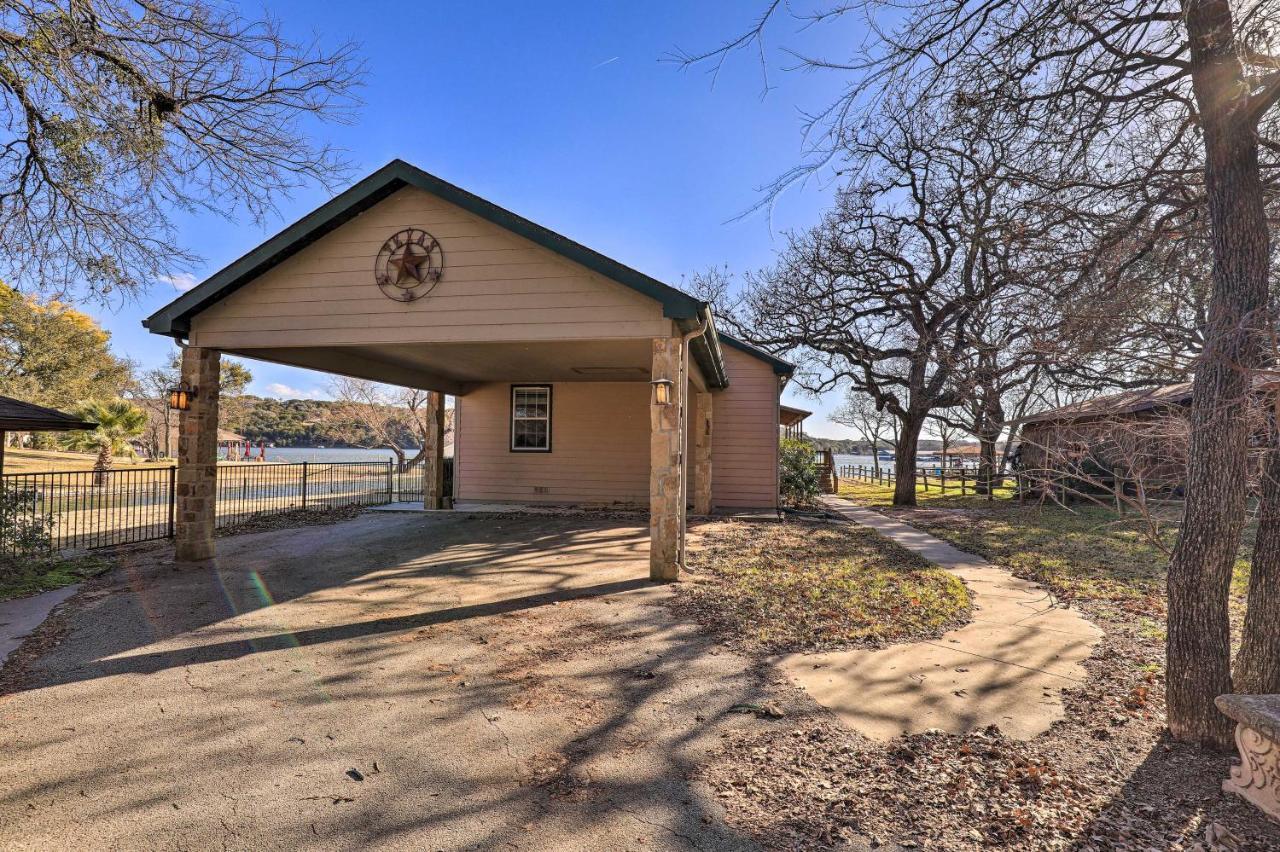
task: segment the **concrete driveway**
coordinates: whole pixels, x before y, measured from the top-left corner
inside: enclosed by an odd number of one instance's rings
[[[671,590],[647,583],[647,529],[636,522],[592,518],[369,514],[347,522],[221,539],[216,567],[174,567],[164,546],[128,553],[118,571],[89,586],[35,636],[38,654],[26,649],[0,676],[0,845],[6,849],[121,848],[687,849],[746,848],[689,772],[728,727],[762,722],[726,711],[735,704],[760,700],[747,661],[672,618],[662,601]]]

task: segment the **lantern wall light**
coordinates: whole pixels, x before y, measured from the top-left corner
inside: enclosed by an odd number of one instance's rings
[[[196,388],[185,381],[181,381],[177,384],[172,386],[168,389],[168,407],[173,410],[182,411],[186,411],[190,409],[190,400],[196,396]]]
[[[655,404],[665,406],[671,404],[673,396],[672,391],[675,383],[669,379],[664,378],[651,381],[654,391],[653,400]]]

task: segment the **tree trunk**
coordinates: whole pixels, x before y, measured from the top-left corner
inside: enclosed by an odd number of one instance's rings
[[[1244,623],[1242,645],[1236,661],[1233,687],[1236,692],[1250,694],[1280,694],[1280,450],[1274,438],[1263,473],[1258,527],[1248,590],[1248,606]]]
[[[877,480],[880,478],[880,465],[878,453],[879,446],[877,441],[873,439],[871,442],[871,453],[873,461],[873,471],[874,475]]]
[[[95,461],[93,483],[96,486],[101,486],[105,484],[108,472],[111,468],[113,464],[113,458],[110,445],[105,443],[100,445],[99,451]]]
[[[1170,731],[1176,739],[1227,749],[1232,745],[1232,724],[1214,707],[1215,696],[1231,691],[1228,592],[1244,523],[1248,426],[1245,414],[1253,370],[1259,365],[1261,346],[1256,330],[1266,306],[1269,247],[1258,161],[1258,147],[1252,120],[1245,114],[1243,74],[1235,52],[1230,5],[1224,0],[1184,1],[1191,56],[1193,87],[1199,107],[1205,147],[1205,176],[1213,252],[1213,285],[1204,337],[1204,354],[1197,366],[1193,388],[1185,506],[1181,531],[1172,555],[1168,575],[1167,711]]]
[[[993,493],[996,470],[996,442],[998,436],[994,436],[989,433],[979,435],[980,451],[978,477],[974,493],[986,495]]]
[[[918,440],[926,418],[920,413],[909,412],[906,418],[901,419],[894,465],[896,478],[893,505],[898,506],[913,506],[917,504],[916,495],[916,465]]]

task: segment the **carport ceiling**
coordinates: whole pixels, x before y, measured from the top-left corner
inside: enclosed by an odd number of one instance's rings
[[[651,370],[651,342],[647,339],[617,339],[609,340],[484,343],[450,343],[377,345],[330,347],[290,347],[238,350],[233,353],[256,359],[387,382],[463,394],[467,385],[491,382],[649,381]]]

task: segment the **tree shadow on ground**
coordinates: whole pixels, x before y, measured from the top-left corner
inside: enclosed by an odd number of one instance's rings
[[[1221,783],[1227,778],[1234,759],[1232,754],[1207,750],[1175,741],[1166,734],[1155,743],[1142,761],[1128,776],[1121,790],[1077,836],[1082,849],[1109,849],[1128,841],[1135,848],[1167,848],[1180,843],[1189,846],[1204,840],[1206,829],[1215,822],[1242,842],[1241,850],[1267,850],[1280,848],[1280,826],[1268,820],[1263,813],[1238,796],[1222,792]],[[1094,837],[1105,838],[1104,846],[1092,841]]]
[[[25,687],[7,696],[0,730],[8,755],[0,777],[0,842],[125,844],[165,835],[181,846],[274,844],[343,848],[370,843],[411,848],[748,848],[750,843],[725,826],[720,808],[688,778],[729,727],[769,722],[730,709],[762,698],[750,664],[691,627],[671,619],[662,603],[667,590],[647,582],[647,529],[593,518],[471,518],[368,516],[341,525],[223,539],[215,565],[175,566],[151,551],[129,555],[112,582],[90,592],[65,618],[65,641],[31,662]]]

